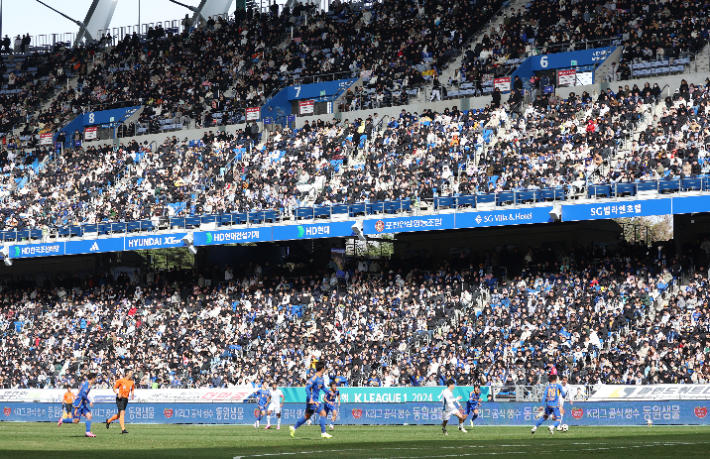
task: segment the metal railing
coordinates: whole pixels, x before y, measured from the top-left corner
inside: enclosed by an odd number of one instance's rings
[[[295,221],[323,223],[352,219],[360,216],[421,215],[421,205],[433,206],[433,210],[425,215],[434,215],[445,213],[487,211],[504,208],[524,207],[541,202],[577,204],[581,200],[585,203],[623,203],[633,198],[652,199],[669,196],[674,193],[696,193],[701,196],[710,193],[710,176],[699,177],[584,186],[579,188],[571,185],[552,189],[502,191],[497,193],[435,197],[431,199],[402,199],[395,201],[364,202],[350,205],[342,204],[329,206],[285,208],[281,209],[237,212],[196,216],[158,217],[143,220],[92,224],[79,223],[59,228],[44,229],[13,229],[0,231],[0,241],[40,241],[65,240],[73,238],[124,235],[152,234],[162,231],[212,229],[233,229],[254,228],[277,225]],[[609,214],[604,214],[609,218],[633,216],[633,213],[612,213],[611,208]]]

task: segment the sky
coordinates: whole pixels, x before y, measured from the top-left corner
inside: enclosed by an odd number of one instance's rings
[[[28,33],[33,36],[43,34],[78,32],[78,26],[34,0],[3,0],[3,14],[2,35],[8,35],[12,37]],[[141,0],[141,23],[147,23],[161,21],[181,19],[188,13],[192,16],[192,12],[167,0]],[[78,21],[83,21],[93,0],[41,0],[45,3]],[[110,26],[114,27],[134,25],[138,24],[138,8],[139,0],[119,0]],[[177,0],[184,4],[196,7],[200,4],[200,0]],[[230,13],[236,8],[236,0],[231,6]]]

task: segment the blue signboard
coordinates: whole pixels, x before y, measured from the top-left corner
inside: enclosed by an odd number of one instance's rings
[[[613,426],[644,425],[651,419],[654,425],[710,425],[710,418],[707,413],[709,403],[705,401],[663,401],[633,402],[619,401],[615,402],[579,402],[566,407],[565,423],[571,426]],[[256,418],[257,406],[251,403],[129,403],[126,414],[126,420],[133,424],[253,424]],[[409,403],[340,404],[337,424],[350,425],[395,425],[408,424],[427,425],[440,424],[442,412],[440,402],[413,402]],[[479,416],[473,424],[485,426],[531,426],[535,422],[534,417],[541,404],[518,402],[484,402],[479,410]],[[3,405],[1,421],[56,422],[62,415],[62,404],[36,403],[16,403],[10,402]],[[294,424],[303,413],[304,404],[286,403],[282,411],[282,419],[285,424]],[[108,419],[118,411],[114,403],[95,403],[91,410],[94,419]],[[83,431],[83,425],[62,427],[70,430]],[[311,427],[311,432],[316,431],[317,427]],[[314,425],[318,424],[316,415]]]
[[[374,234],[421,231],[455,229],[455,218],[454,214],[440,214],[440,215],[394,218],[373,219],[363,221],[364,234]]]
[[[83,125],[88,126],[102,124],[115,123],[124,121],[140,109],[140,106],[136,106],[132,107],[122,108],[84,113],[83,118]]]
[[[289,116],[288,114],[287,120],[289,123],[297,121],[296,120],[296,115],[294,114],[290,114]]]
[[[264,125],[268,125],[272,124],[272,118],[270,117],[267,117],[263,118],[263,123]]]
[[[337,222],[317,224],[294,225],[278,226],[273,227],[273,241],[282,240],[309,239],[316,238],[341,237],[351,236],[354,234],[352,228],[354,221],[348,221],[344,222]]]
[[[690,197],[673,198],[673,214],[680,214],[704,212],[710,212],[710,196],[694,196]]]
[[[345,79],[341,80],[329,81],[317,83],[295,86],[291,86],[286,88],[288,100],[294,100],[313,99],[321,97],[327,97],[335,95],[342,87],[346,89],[355,81],[351,79]]]
[[[181,239],[187,234],[185,233],[181,233],[177,234],[148,236],[134,236],[125,238],[125,250],[129,251],[134,250],[156,249],[182,247],[186,246]]]
[[[24,258],[29,258],[64,255],[65,253],[65,242],[57,242],[55,243],[46,243],[26,245],[16,245],[12,247],[9,253],[9,258],[13,259]]]
[[[551,207],[539,207],[535,208],[529,208],[491,211],[483,212],[475,212],[457,213],[455,228],[465,228],[514,225],[552,222],[554,220],[550,216]]]
[[[613,47],[609,48],[600,48],[585,50],[535,56],[529,58],[532,71],[539,71],[563,68],[569,68],[575,66],[579,67],[596,64],[605,60],[616,48]],[[576,60],[576,64],[572,63]]]
[[[94,253],[101,253],[123,251],[124,249],[124,237],[118,238],[93,239],[89,240],[74,240],[66,242],[65,254],[70,255]]]
[[[672,200],[668,198],[666,199],[661,199],[608,202],[600,202],[593,204],[585,204],[570,206],[562,206],[562,221],[572,221],[589,220],[647,216],[666,215],[672,213]]]
[[[272,241],[272,227],[253,227],[248,229],[220,231],[195,232],[193,242],[195,246],[220,245],[236,243],[259,242]]]

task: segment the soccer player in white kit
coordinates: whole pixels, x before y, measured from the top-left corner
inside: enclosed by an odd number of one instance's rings
[[[442,399],[443,403],[442,408],[442,430],[444,435],[448,435],[446,427],[452,415],[459,419],[458,429],[464,433],[468,432],[462,426],[466,416],[460,412],[461,405],[459,401],[461,397],[455,398],[452,391],[455,386],[455,383],[453,379],[448,379],[446,382],[446,388],[442,393]]]
[[[285,398],[282,392],[278,387],[277,383],[275,381],[272,385],[270,403],[267,410],[267,425],[264,429],[269,429],[271,426],[271,414],[275,412],[277,419],[277,430],[280,430],[282,409],[284,402]]]
[[[564,406],[565,400],[569,393],[568,378],[567,376],[562,376],[560,384],[563,390],[560,394],[560,409],[561,415],[560,420],[560,424],[557,428],[558,432],[562,430],[562,424],[563,426],[562,420],[565,414]],[[570,398],[570,404],[574,404],[572,398]]]

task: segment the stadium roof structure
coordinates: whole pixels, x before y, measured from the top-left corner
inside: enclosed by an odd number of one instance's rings
[[[41,0],[35,0],[39,3],[73,22],[79,26],[79,30],[74,41],[73,46],[78,46],[83,40],[90,41],[97,40],[102,31],[109,29],[118,1],[119,0],[93,0],[89,8],[83,21],[79,21],[46,4]],[[201,16],[205,19],[211,16],[222,15],[227,14],[234,0],[201,0],[199,6],[193,7],[182,3],[176,0],[167,0],[173,3],[183,6],[193,12],[193,22]],[[138,17],[140,23],[140,11],[138,11]]]

